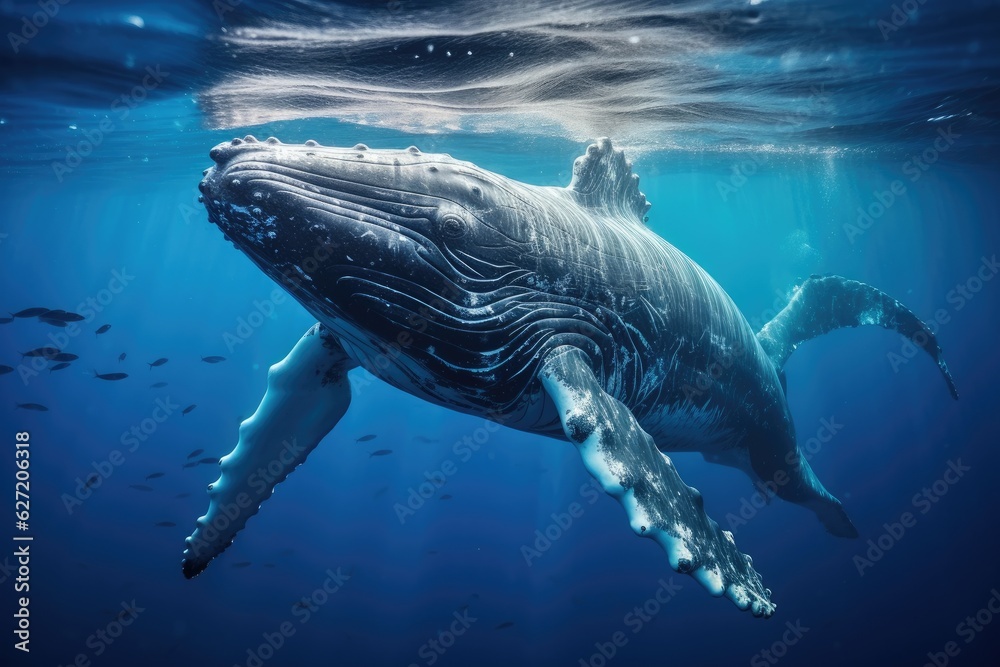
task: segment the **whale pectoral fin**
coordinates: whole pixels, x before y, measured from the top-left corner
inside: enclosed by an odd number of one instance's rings
[[[539,379],[556,406],[567,438],[578,447],[588,470],[601,484],[605,491],[625,507],[632,529],[640,536],[653,538],[667,552],[671,567],[678,572],[691,575],[715,596],[727,595],[741,610],[750,609],[755,616],[770,616],[775,608],[749,558],[737,549],[731,533],[723,530],[704,512],[701,494],[683,482],[669,458],[658,450],[650,436],[642,430],[632,413],[621,403],[602,389],[584,354],[576,348],[563,346],[554,350],[541,367]]]
[[[757,339],[779,371],[790,355],[801,343],[838,328],[877,325],[900,333],[926,352],[936,363],[953,398],[958,400],[958,392],[953,378],[943,357],[941,348],[932,330],[900,302],[872,286],[838,276],[818,276],[814,275],[797,287],[788,304],[757,333]]]
[[[231,544],[235,535],[259,509],[261,503],[272,495],[275,486],[286,478],[344,415],[350,403],[350,389],[347,373],[354,365],[335,338],[320,323],[311,327],[284,359],[270,368],[266,393],[254,414],[242,423],[239,432],[239,442],[233,451],[220,460],[221,477],[209,487],[210,504],[207,513],[197,520],[197,528],[186,541],[182,571],[187,579],[202,573],[210,562]]]

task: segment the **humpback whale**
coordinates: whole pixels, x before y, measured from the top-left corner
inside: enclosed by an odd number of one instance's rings
[[[214,146],[200,188],[210,221],[264,272],[288,291],[318,321],[268,373],[266,391],[256,412],[241,424],[236,448],[220,460],[221,476],[208,486],[209,506],[186,541],[182,570],[187,579],[198,575],[226,548],[274,490],[344,416],[352,400],[349,371],[361,366],[388,384],[442,407],[485,417],[510,428],[568,441],[579,451],[584,467],[625,510],[632,531],[661,545],[673,570],[692,576],[709,591],[762,618],[776,609],[751,560],[705,511],[701,493],[683,482],[669,455],[678,451],[699,451],[707,460],[742,468],[758,486],[782,476],[772,492],[815,513],[829,533],[848,538],[858,534],[840,501],[825,489],[798,448],[785,391],[783,364],[799,344],[836,328],[875,324],[916,339],[939,367],[954,398],[958,395],[934,334],[906,307],[873,287],[836,276],[813,276],[800,285],[782,311],[756,333],[721,286],[693,261],[644,225],[649,206],[623,153],[601,138],[575,161],[569,187],[541,187],[521,183],[445,155],[406,150],[325,147],[312,140],[295,146],[249,136]]]

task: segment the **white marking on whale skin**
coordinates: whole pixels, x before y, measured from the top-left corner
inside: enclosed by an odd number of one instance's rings
[[[262,213],[260,209],[255,207],[243,207],[229,202],[228,206],[231,216],[246,220],[248,226],[247,229],[243,234],[249,239],[253,240],[259,245],[263,243],[265,238],[276,238],[277,216],[271,215],[264,218],[261,217]]]
[[[712,595],[717,597],[722,595],[725,591],[722,574],[718,568],[714,567],[700,567],[692,574],[709,592]]]

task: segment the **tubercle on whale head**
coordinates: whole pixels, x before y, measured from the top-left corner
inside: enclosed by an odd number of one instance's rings
[[[515,264],[510,215],[501,212],[514,210],[513,196],[505,187],[506,180],[446,154],[427,154],[414,146],[401,150],[372,149],[360,142],[351,147],[329,147],[312,140],[299,144],[286,144],[273,137],[263,141],[250,135],[214,146],[209,153],[214,165],[207,169],[199,186],[211,222],[269,276],[283,284],[300,301],[332,300],[336,284],[346,276],[390,286],[395,290],[420,289],[441,290],[448,281],[462,284],[481,277],[482,271]],[[454,258],[466,251],[486,263],[472,272]]]
[[[444,190],[461,195],[460,169],[466,177],[478,169],[473,165],[455,160],[446,154],[425,154],[413,146],[405,150],[372,150],[361,142],[349,148],[324,146],[311,139],[301,144],[284,144],[274,136],[262,141],[251,135],[215,145],[208,153],[214,164],[204,171],[199,187],[213,222],[219,223],[212,210],[222,195],[231,201],[246,193],[247,179],[241,178],[237,172],[246,171],[255,183],[266,187],[268,179],[283,180],[285,185],[300,185],[307,194],[319,196],[336,196],[348,194],[366,194],[357,190],[378,189],[380,195],[389,194],[405,185],[418,186],[406,192],[417,198],[422,195],[433,199]],[[404,197],[398,196],[393,203],[405,207]],[[470,185],[466,190],[474,192],[479,189]]]

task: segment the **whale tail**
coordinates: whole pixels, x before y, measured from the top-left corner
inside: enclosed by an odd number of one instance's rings
[[[958,392],[933,332],[905,306],[874,287],[837,276],[812,276],[796,289],[788,304],[757,333],[757,339],[774,364],[784,387],[783,365],[794,350],[803,342],[838,328],[877,325],[899,332],[927,353],[937,364],[953,398],[958,399]],[[762,479],[773,480],[780,474],[787,475],[788,483],[777,486],[776,493],[784,499],[804,506],[814,511],[828,531],[837,536],[850,538],[857,537],[858,533],[839,500],[825,489],[792,437],[782,445],[784,456],[773,456],[774,442],[750,448],[750,463],[755,473]],[[823,425],[829,438],[840,427],[831,422]]]
[[[957,400],[959,396],[954,380],[942,356],[942,351],[933,332],[903,304],[870,285],[838,276],[817,276],[813,275],[797,288],[785,308],[757,332],[757,339],[780,373],[785,361],[802,342],[839,328],[866,325],[876,325],[899,332],[931,356],[939,368],[953,398]]]

